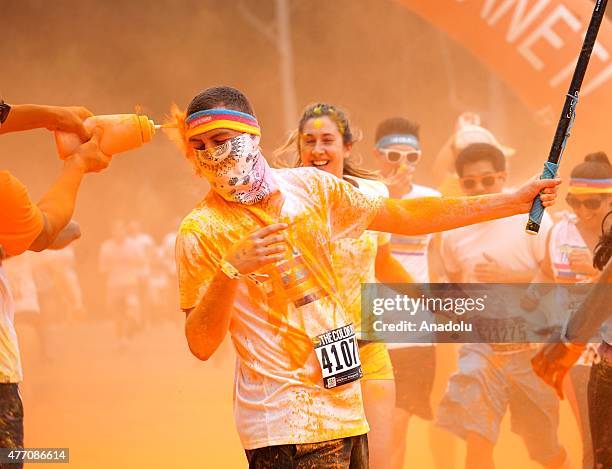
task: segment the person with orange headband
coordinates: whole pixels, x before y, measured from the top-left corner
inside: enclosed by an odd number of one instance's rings
[[[612,207],[612,166],[606,154],[602,152],[587,154],[585,160],[571,170],[566,202],[573,212],[563,212],[562,217],[551,230],[547,246],[547,254],[541,268],[540,274],[534,282],[552,282],[564,284],[583,283],[592,283],[598,276],[600,272],[593,267],[593,252],[599,238],[602,220]],[[593,361],[596,357],[596,349],[594,344],[589,344],[578,363],[569,373],[569,380],[565,383],[567,395],[582,434],[583,452],[583,468],[593,468],[593,456],[591,439],[588,423],[587,384]],[[560,299],[570,313],[584,299],[575,292],[566,298]],[[539,288],[529,289],[531,301],[539,302]],[[563,293],[571,293],[571,289],[563,289]]]
[[[0,264],[4,255],[16,256],[29,249],[39,251],[58,243],[62,245],[81,235],[77,224],[70,224],[80,183],[86,173],[99,171],[107,167],[111,156],[103,155],[98,146],[101,133],[98,129],[90,138],[81,121],[92,113],[83,108],[65,108],[49,106],[27,105],[9,106],[0,100],[0,133],[42,128],[75,132],[88,142],[83,144],[65,160],[63,169],[53,185],[36,205],[32,202],[25,186],[7,171],[0,171],[0,252]],[[5,272],[0,266],[0,448],[23,448],[23,409],[17,385],[23,379],[17,339],[13,323],[14,311],[13,301]],[[11,467],[20,468],[23,464],[11,464]]]
[[[338,239],[360,236],[365,229],[411,235],[448,229],[528,211],[538,193],[546,207],[554,203],[559,180],[531,180],[513,193],[479,197],[399,200],[364,194],[349,183],[315,168],[271,169],[259,148],[261,132],[248,99],[239,91],[225,86],[206,89],[193,98],[184,115],[176,115],[186,154],[198,174],[208,179],[212,189],[182,222],[175,247],[182,309],[186,312],[185,333],[190,351],[203,361],[210,358],[229,331],[238,356],[234,397],[237,429],[251,468],[279,467],[367,468],[367,426],[359,383],[362,373],[353,323],[344,308],[332,262],[331,244]]]

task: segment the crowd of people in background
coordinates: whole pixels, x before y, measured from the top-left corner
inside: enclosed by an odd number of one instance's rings
[[[39,253],[27,252],[19,256],[6,259],[3,265],[7,273],[14,299],[17,322],[32,327],[35,332],[42,358],[49,358],[46,331],[51,324],[77,324],[86,321],[108,319],[113,322],[119,345],[124,347],[131,337],[149,324],[162,320],[181,321],[176,312],[176,269],[174,261],[174,250],[175,232],[167,233],[157,241],[143,230],[140,222],[133,220],[129,222],[120,219],[110,223],[111,236],[99,246],[97,280],[99,286],[91,300],[90,307],[102,311],[88,311],[79,277],[78,248],[71,244],[60,249],[49,249]]]
[[[368,437],[371,467],[400,469],[410,457],[405,448],[407,428],[412,417],[419,417],[465,440],[467,449],[466,468],[493,468],[493,451],[504,415],[510,411],[513,431],[521,436],[531,458],[547,468],[569,468],[570,462],[558,438],[559,396],[533,371],[531,362],[539,346],[530,343],[468,344],[460,346],[456,373],[446,379],[448,386],[439,405],[432,405],[436,362],[435,337],[414,343],[378,344],[360,335],[360,284],[366,282],[455,282],[468,283],[593,282],[601,272],[593,267],[593,257],[602,233],[602,223],[612,208],[612,166],[605,152],[590,153],[572,171],[566,199],[568,210],[546,213],[538,237],[523,236],[527,215],[519,214],[435,233],[410,233],[390,222],[377,224],[394,233],[388,236],[365,229],[372,226],[362,219],[359,239],[335,239],[329,261],[338,276],[343,294],[338,297],[313,288],[308,295],[290,301],[314,309],[320,298],[332,314],[341,302],[354,320],[363,368],[361,391],[371,431]],[[180,280],[181,306],[188,315],[187,338],[194,354],[205,359],[212,355],[195,332],[206,305],[200,289],[220,280],[205,270],[220,243],[233,255],[226,276],[244,277],[259,288],[261,280],[250,266],[237,273],[237,267],[245,264],[234,250],[246,241],[232,242],[222,236],[203,249],[210,231],[230,229],[200,206],[175,230],[154,238],[137,219],[108,221],[109,236],[99,247],[98,263],[99,285],[93,302],[104,305],[106,315],[94,318],[89,314],[79,278],[79,247],[69,243],[38,253],[29,252],[4,259],[17,320],[34,328],[43,359],[50,355],[46,331],[49,324],[71,324],[94,319],[112,321],[120,348],[128,347],[130,339],[157,320],[184,320],[178,309]],[[277,154],[279,163],[287,151],[292,154],[289,166],[308,167],[299,173],[321,185],[323,197],[346,197],[343,208],[330,202],[339,217],[352,215],[353,219],[343,221],[349,231],[359,208],[370,212],[381,197],[407,204],[422,197],[440,201],[440,196],[481,196],[511,193],[508,182],[515,150],[500,143],[474,112],[462,113],[453,134],[436,159],[433,180],[414,180],[419,162],[432,156],[423,153],[418,122],[395,116],[381,122],[375,132],[375,145],[366,170],[352,153],[359,139],[346,114],[334,105],[316,104],[306,109],[295,134]],[[593,467],[594,461],[610,461],[610,449],[590,445],[606,439],[589,433],[586,387],[598,351],[592,346],[569,382],[575,388],[573,406],[583,439],[583,468]],[[223,192],[220,176],[207,173],[215,158],[205,140],[191,142],[200,168],[223,197],[253,208],[270,193],[262,193],[245,203],[249,193]],[[261,440],[255,423],[251,429],[239,428],[251,467],[268,467],[261,446],[274,447],[274,438]],[[363,440],[354,439],[366,431],[367,425],[348,405],[339,412],[355,425],[350,458],[368,459]],[[258,145],[259,129],[249,112],[241,110],[235,129],[243,129],[250,117],[248,132],[239,137],[241,145]],[[288,228],[270,223],[269,212],[248,208],[251,218],[273,227],[258,240],[266,247],[282,242],[267,240]],[[294,238],[293,261],[314,270],[309,244]],[[287,167],[273,170],[297,199],[302,184]],[[246,327],[255,296],[238,300],[247,314],[230,327]],[[249,388],[245,380],[242,399],[261,400],[265,390]],[[441,449],[439,439],[431,438],[432,453],[453,452],[451,442]],[[256,408],[238,409],[251,424],[260,418]],[[254,355],[261,363],[271,359],[248,347],[238,353]],[[567,303],[566,318],[581,305],[582,298]],[[309,242],[319,242],[326,230],[317,226]],[[283,420],[283,412],[265,410],[267,418]],[[268,290],[270,304],[280,300],[278,291]],[[327,274],[322,268],[315,281],[325,283]],[[228,219],[240,230],[238,213]],[[236,329],[237,343],[249,334]],[[326,392],[308,391],[325,401]],[[426,319],[433,313],[424,309],[417,314]],[[192,116],[211,111],[194,107]],[[305,196],[295,207],[314,202]],[[610,344],[610,332],[603,334],[603,344]],[[213,341],[222,341],[229,325]],[[339,186],[336,179],[348,182],[351,187]],[[333,438],[345,438],[341,427]],[[242,378],[256,371],[244,368]],[[395,418],[390,426],[387,418],[391,411]],[[217,293],[228,286],[219,282]],[[539,295],[525,301],[539,302]],[[282,376],[275,385],[284,386]],[[267,270],[264,278],[276,275]]]

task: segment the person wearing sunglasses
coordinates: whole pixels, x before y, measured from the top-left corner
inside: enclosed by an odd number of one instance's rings
[[[539,274],[534,283],[552,282],[565,284],[590,283],[600,274],[593,266],[593,253],[600,236],[602,220],[609,211],[612,203],[612,166],[606,154],[602,152],[587,154],[583,162],[572,168],[566,201],[572,212],[564,212],[549,234],[546,257]],[[577,365],[569,371],[569,380],[565,381],[566,392],[581,432],[583,443],[583,468],[593,467],[593,456],[591,438],[588,424],[587,383],[593,361],[597,359],[596,347],[591,343],[586,348]],[[567,297],[559,298],[557,292],[557,300],[566,305],[567,314],[571,313],[584,298],[576,291],[564,289],[563,294]],[[539,302],[539,293],[535,293],[536,297],[532,301]]]
[[[605,216],[601,226],[601,237],[594,249],[593,266],[602,271],[583,301],[569,319],[558,341],[545,345],[532,361],[534,370],[545,382],[554,387],[560,397],[564,394],[564,378],[583,354],[587,343],[592,342],[592,338],[601,334],[601,343],[597,351],[600,358],[591,368],[588,385],[588,421],[594,449],[590,467],[605,468],[612,466],[612,310],[609,306],[611,298],[610,284],[612,280],[612,210]]]
[[[367,230],[359,237],[338,239],[332,245],[332,260],[341,288],[343,300],[359,334],[358,342],[363,372],[361,383],[364,407],[370,430],[368,435],[369,463],[372,469],[388,467],[389,454],[393,451],[393,427],[387,423],[394,409],[395,392],[394,373],[386,343],[365,336],[373,325],[367,324],[362,329],[361,296],[361,284],[379,281],[391,283],[408,283],[414,281],[391,253],[389,234]],[[389,193],[377,172],[362,169],[352,151],[358,140],[357,132],[351,126],[346,113],[334,105],[319,103],[308,106],[304,111],[297,129],[282,148],[277,151],[278,156],[289,149],[298,154],[293,166],[300,167],[314,167],[346,181],[363,193],[388,197]]]
[[[449,138],[434,158],[433,163],[435,170],[432,174],[432,182],[441,193],[446,196],[454,196],[462,194],[462,190],[455,172],[455,161],[459,153],[469,145],[477,143],[487,143],[500,149],[507,158],[512,156],[516,153],[514,149],[500,143],[492,132],[488,129],[482,126],[480,115],[473,112],[468,111],[462,113],[457,119],[454,132]]]
[[[391,198],[401,198],[412,190],[412,177],[415,169],[421,158],[422,154],[419,136],[419,125],[401,117],[393,117],[385,120],[378,125],[375,138],[376,142],[374,148],[373,155],[384,181],[388,188]],[[433,190],[420,196],[430,196],[439,195]]]
[[[555,227],[551,235],[550,251],[551,256],[550,271],[556,282],[580,282],[587,281],[599,274],[592,264],[592,253],[599,237],[599,231],[602,219],[610,209],[612,202],[612,166],[606,154],[602,152],[587,154],[584,161],[572,170],[566,201],[572,213],[565,213],[563,218]]]
[[[558,438],[559,400],[553,391],[533,372],[530,361],[536,352],[535,344],[521,343],[520,326],[523,316],[506,317],[497,329],[495,323],[485,322],[482,328],[476,323],[482,343],[471,343],[460,345],[458,369],[450,378],[447,390],[438,408],[437,424],[466,441],[466,467],[494,467],[493,451],[499,436],[501,423],[508,409],[511,416],[513,432],[521,436],[531,459],[548,468],[568,467],[567,455]],[[441,254],[450,281],[458,283],[529,283],[546,255],[546,236],[553,224],[551,217],[545,213],[539,237],[524,234],[527,215],[520,215],[448,231],[442,234]],[[485,143],[477,143],[468,146],[459,153],[455,162],[455,167],[461,189],[466,196],[479,196],[504,192],[507,178],[506,157],[499,147]],[[499,337],[507,337],[506,343],[499,343]]]

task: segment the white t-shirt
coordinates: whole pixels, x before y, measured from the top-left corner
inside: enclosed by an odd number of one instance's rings
[[[166,273],[174,277],[176,276],[176,265],[174,261],[174,256],[177,233],[175,232],[170,232],[164,236],[159,251],[162,263],[166,271]]]
[[[131,238],[124,238],[121,242],[114,239],[110,239],[104,242],[101,247],[99,262],[100,270],[107,275],[107,287],[111,288],[116,287],[134,287],[138,285],[142,275],[144,258],[144,253]]]
[[[33,268],[34,279],[39,295],[51,298],[56,302],[64,303],[77,310],[82,309],[83,305],[82,294],[80,284],[75,268],[75,254],[73,246],[70,245],[60,250],[45,250],[35,254],[34,261],[32,264]]]
[[[429,271],[428,252],[433,234],[427,234],[412,236],[408,236],[391,234],[390,244],[392,255],[401,263],[404,268],[414,279],[415,283],[430,283]],[[413,184],[412,189],[409,193],[404,195],[401,199],[410,199],[426,197],[441,197],[440,192],[425,186]],[[432,341],[424,341],[424,337],[430,337],[431,333],[416,334],[418,333],[411,333],[411,337],[419,337],[420,342],[408,343],[387,343],[389,349],[403,348],[413,346],[430,346]],[[433,317],[432,313],[422,308],[413,315],[413,320],[420,324],[422,321],[433,322]]]
[[[16,314],[24,312],[31,312],[40,313],[40,308],[38,300],[38,293],[33,273],[33,252],[27,251],[20,255],[7,259],[3,264],[8,278],[11,291],[13,296],[14,310]]]
[[[433,234],[428,234],[413,236],[407,236],[392,234],[390,242],[391,251],[394,256],[411,275],[416,283],[429,283],[428,249]],[[412,189],[409,193],[403,196],[402,199],[411,199],[425,197],[439,197],[442,195],[437,191],[425,186],[413,184]]]
[[[146,279],[151,270],[151,258],[154,253],[155,247],[156,247],[154,239],[146,233],[142,232],[134,235],[128,236],[128,238],[132,244],[134,250],[137,251],[140,262],[140,267],[141,271],[140,275]]]
[[[0,267],[0,382],[9,383],[16,383],[22,381],[23,377],[17,337],[14,326],[14,305],[12,295],[10,291],[7,277],[3,267]]]
[[[554,223],[546,212],[543,217],[539,234],[535,236],[525,233],[525,226],[528,220],[528,214],[523,214],[464,227],[442,233],[441,250],[442,260],[447,271],[460,274],[462,283],[480,283],[473,274],[475,266],[486,261],[484,253],[494,259],[504,270],[513,271],[528,271],[534,274],[545,257],[548,233]],[[498,282],[503,283],[505,278],[500,278]]]
[[[333,243],[332,252],[332,261],[345,307],[353,319],[353,323],[357,332],[361,331],[361,284],[366,283],[376,283],[375,268],[375,262],[379,246],[389,243],[390,234],[388,233],[367,230],[358,238],[345,238],[339,239]],[[358,184],[358,189],[366,195],[377,196],[388,198],[390,193],[384,183],[376,180],[364,179],[351,176]]]
[[[369,428],[365,419],[359,381],[355,381],[330,389],[324,388],[322,373],[313,344],[313,337],[352,323],[339,296],[336,276],[332,267],[331,246],[339,238],[360,236],[376,214],[385,199],[366,195],[347,182],[315,168],[271,169],[285,199],[278,220],[257,204],[250,206],[227,202],[212,191],[183,221],[176,242],[176,256],[182,308],[187,310],[197,306],[217,271],[219,261],[234,244],[258,228],[277,222],[285,222],[290,226],[283,234],[292,249],[286,253],[286,261],[266,266],[257,272],[268,277],[258,284],[249,277],[241,279],[233,306],[229,330],[237,355],[234,400],[236,426],[244,448],[253,449],[274,445],[314,443],[364,434]],[[303,289],[294,286],[298,280],[313,301],[301,303]]]
[[[551,232],[549,248],[551,263],[552,268],[556,282],[563,283],[589,283],[595,280],[597,276],[590,276],[580,273],[573,272],[569,262],[569,255],[574,250],[581,250],[586,251],[592,254],[577,227],[577,217],[572,213],[563,211],[561,220],[556,223]],[[608,319],[602,326],[601,333],[602,339],[608,343],[612,343],[612,319]],[[576,307],[583,301],[585,297],[581,297],[573,301]]]
[[[546,254],[546,244],[549,232],[553,224],[551,217],[546,212],[541,223],[540,231],[536,236],[525,233],[525,228],[528,218],[527,213],[468,226],[442,233],[441,248],[442,261],[448,272],[460,274],[460,283],[482,283],[474,276],[474,269],[476,265],[487,261],[484,254],[495,260],[503,271],[527,271],[535,275]],[[520,309],[520,298],[505,298],[505,303],[508,307],[508,311],[515,311]],[[507,279],[502,276],[495,283],[506,283]]]

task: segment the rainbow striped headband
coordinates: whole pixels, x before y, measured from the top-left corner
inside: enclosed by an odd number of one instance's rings
[[[612,194],[612,178],[606,179],[571,178],[569,183],[568,192],[572,194],[603,194],[608,193]]]
[[[210,110],[199,111],[189,115],[185,120],[187,140],[195,135],[201,134],[214,129],[223,128],[233,130],[244,133],[260,136],[261,134],[259,125],[255,117],[249,114],[237,111],[226,109],[208,109]]]

